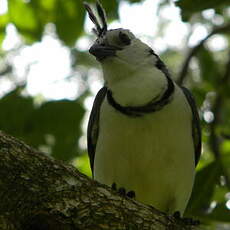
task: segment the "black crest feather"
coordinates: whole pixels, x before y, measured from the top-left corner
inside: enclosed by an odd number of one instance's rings
[[[94,24],[96,28],[93,29],[94,32],[98,37],[105,33],[107,31],[107,27],[106,16],[105,12],[102,6],[98,0],[96,3],[97,12],[100,20],[101,24],[102,22],[102,27],[99,23],[97,18],[93,12],[93,11],[89,5],[89,4],[85,2],[83,3],[85,8],[88,13],[89,17]]]
[[[104,10],[102,6],[98,0],[96,3],[96,5],[98,14],[102,23],[102,33],[106,32],[107,30],[107,26],[106,15]]]
[[[96,27],[94,31],[98,36],[98,33],[102,30],[99,23],[98,22],[98,21],[89,5],[85,2],[83,3],[85,8],[88,13],[89,17]]]

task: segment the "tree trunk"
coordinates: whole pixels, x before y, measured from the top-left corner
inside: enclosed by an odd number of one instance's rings
[[[119,196],[117,192],[113,191],[107,186],[100,184],[77,171],[74,167],[50,158],[20,141],[0,131],[0,230],[27,230],[31,229],[75,230],[86,229],[88,230],[107,229],[111,230],[130,229],[174,230],[196,229],[192,226],[186,226],[183,222],[167,216],[163,213],[129,198]]]

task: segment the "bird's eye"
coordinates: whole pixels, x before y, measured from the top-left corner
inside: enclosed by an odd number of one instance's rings
[[[122,43],[126,45],[129,45],[131,43],[131,39],[129,38],[127,34],[120,32],[119,33],[119,38]]]

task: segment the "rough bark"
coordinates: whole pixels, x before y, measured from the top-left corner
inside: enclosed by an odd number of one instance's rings
[[[57,230],[104,229],[116,230],[125,229],[147,229],[158,230],[165,229],[170,230],[177,229],[175,230],[196,229],[191,226],[187,226],[182,222],[168,216],[152,207],[144,205],[132,199],[120,196],[108,187],[93,180],[78,172],[75,168],[71,166],[50,158],[20,141],[0,131],[0,230],[6,230],[53,229]]]

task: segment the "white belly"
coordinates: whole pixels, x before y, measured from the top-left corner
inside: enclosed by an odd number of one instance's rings
[[[149,204],[163,211],[170,213],[177,211],[184,212],[192,190],[195,169],[194,158],[194,150],[192,138],[191,123],[191,113],[190,108],[180,90],[176,89],[173,102],[165,107],[160,111],[143,116],[139,118],[126,116],[117,111],[109,105],[106,100],[102,103],[100,121],[100,128],[95,157],[94,166],[94,175],[95,179],[104,184],[111,185],[115,182],[118,187],[124,187],[127,191],[132,190],[136,193],[136,199],[144,203]]]

